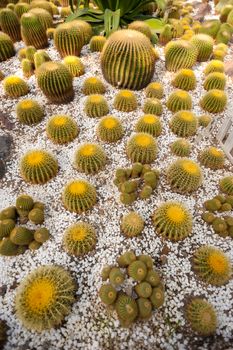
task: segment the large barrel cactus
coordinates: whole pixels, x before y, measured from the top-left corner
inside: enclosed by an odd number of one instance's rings
[[[48,41],[45,28],[44,28],[38,18],[38,16],[32,13],[26,13],[22,15],[21,20],[21,32],[22,38],[24,42],[27,46],[31,45],[38,49],[44,48],[48,45]]]
[[[73,22],[69,22],[71,23],[63,23],[59,25],[56,29],[54,33],[54,43],[56,48],[61,56],[62,57],[64,57],[70,55],[79,56],[81,52],[81,50],[84,44],[84,36],[83,31],[78,28]]]
[[[106,80],[114,86],[135,90],[139,90],[145,87],[151,80],[154,72],[155,54],[152,46],[148,38],[143,34],[134,30],[120,30],[112,34],[107,41],[103,49],[101,56],[101,65],[103,74]]]
[[[0,11],[0,26],[3,32],[10,36],[11,40],[14,42],[19,41],[21,40],[20,29],[20,25],[19,20],[17,16],[12,10],[6,8]]]

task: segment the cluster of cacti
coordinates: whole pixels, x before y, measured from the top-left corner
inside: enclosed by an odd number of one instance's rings
[[[102,95],[96,94],[95,95],[91,95],[87,97],[85,104],[84,110],[87,115],[88,116],[92,118],[97,118],[108,115],[109,109],[107,101]]]
[[[220,190],[225,193],[229,195],[233,195],[233,176],[229,175],[231,176],[226,176],[221,179],[219,183]]]
[[[25,181],[34,184],[43,184],[55,177],[58,171],[58,163],[54,156],[46,151],[38,149],[36,149],[27,152],[22,158],[20,164],[20,171],[21,175]]]
[[[179,40],[175,41],[172,41],[168,43],[165,47],[165,64],[168,71],[177,71],[182,68],[191,68],[196,62],[198,54],[198,50],[197,49],[193,44],[188,41],[184,40]]]
[[[83,84],[82,89],[82,93],[85,95],[100,94],[104,94],[106,91],[105,85],[103,83],[98,77],[88,77],[90,78],[86,78]]]
[[[48,41],[46,33],[46,29],[43,27],[36,14],[34,14],[29,12],[24,14],[23,14],[20,21],[21,25],[21,35],[24,42],[27,46],[32,45],[37,49],[41,49],[47,47],[48,45]]]
[[[43,28],[44,28],[45,31],[45,33],[48,28],[52,28],[53,26],[53,19],[51,15],[47,10],[40,8],[33,8],[35,9],[31,9],[29,13],[35,14],[38,19]]]
[[[189,142],[185,139],[183,138],[179,138],[181,139],[177,139],[172,143],[171,143],[170,147],[172,154],[173,154],[179,157],[186,157],[190,155],[191,150],[191,146]]]
[[[196,273],[199,277],[201,279],[205,282],[212,285],[219,286],[223,285],[227,283],[231,277],[232,270],[230,261],[228,257],[220,250],[214,247],[208,246],[202,246],[194,252],[193,259],[193,268]]]
[[[76,179],[78,180],[73,180],[68,183],[63,190],[62,199],[64,207],[71,212],[80,213],[81,213],[90,209],[95,205],[97,198],[96,190],[95,189],[93,185],[87,181],[80,179]]]
[[[188,302],[186,306],[185,313],[186,318],[192,330],[201,336],[209,336],[215,333],[217,325],[217,320],[216,313],[212,305],[206,300],[202,298],[198,297],[195,297],[188,301]]]
[[[155,137],[157,137],[161,134],[162,130],[162,125],[159,117],[153,114],[146,114],[140,118],[139,119],[136,124],[135,129],[136,132],[148,133]]]
[[[185,239],[189,235],[191,234],[192,230],[192,216],[188,209],[180,202],[173,201],[169,201],[162,204],[156,209],[153,215],[153,224],[157,233],[163,237],[172,241],[177,241]]]
[[[182,69],[180,70],[179,70],[172,81],[172,85],[177,88],[180,89],[188,91],[190,90],[194,90],[196,87],[196,78],[194,72],[190,69]]]
[[[104,150],[100,145],[93,143],[85,143],[81,145],[80,145],[76,152],[75,156],[75,160],[74,163],[76,168],[80,171],[85,173],[86,174],[94,174],[98,172],[103,169],[106,163],[107,159],[106,154]]]
[[[1,30],[9,36],[13,42],[20,41],[21,39],[20,28],[20,24],[19,20],[17,16],[12,10],[5,8],[0,11],[0,26]]]
[[[148,98],[147,100],[146,98],[143,108],[143,112],[146,114],[153,114],[159,116],[162,114],[163,110],[162,104],[160,100],[157,98]]]
[[[27,83],[21,78],[15,75],[11,75],[13,76],[7,76],[3,81],[3,85],[4,91],[6,95],[12,98],[17,98],[26,95],[29,91],[29,87]]]
[[[152,78],[154,73],[154,65],[156,57],[152,46],[148,38],[147,38],[142,34],[137,31],[128,29],[117,31],[110,36],[101,54],[101,66],[104,77],[109,83],[120,88],[125,88],[135,90],[139,90],[148,85]],[[127,56],[127,60],[123,59]]]
[[[4,61],[10,58],[15,55],[15,51],[13,43],[10,37],[6,34],[2,32],[0,32],[0,62]]]
[[[204,89],[209,91],[210,90],[216,89],[220,90],[224,90],[226,83],[226,77],[224,73],[218,72],[214,72],[207,75],[203,85]]]
[[[125,112],[130,112],[135,110],[136,108],[137,110],[137,99],[135,95],[132,91],[128,90],[120,90],[116,95],[113,102],[114,108],[120,111]]]
[[[102,302],[107,306],[111,305],[115,310],[121,325],[124,327],[128,327],[138,320],[147,320],[151,318],[153,309],[157,309],[163,305],[165,297],[165,288],[159,272],[153,268],[153,259],[148,255],[142,255],[136,256],[133,251],[127,251],[117,258],[118,266],[105,265],[101,273],[101,277],[106,283],[102,285],[99,291],[99,296]],[[134,288],[132,288],[132,296],[126,294],[120,289],[126,278],[131,278],[134,282]]]
[[[143,164],[147,164],[152,163],[155,159],[157,155],[157,143],[155,139],[149,134],[147,133],[141,132],[135,134],[131,136],[127,143],[126,151],[127,155],[132,162],[139,162]]]
[[[188,137],[196,134],[198,123],[197,117],[190,111],[185,110],[181,110],[174,114],[169,123],[171,129],[173,133],[180,137]]]
[[[85,73],[85,69],[83,64],[80,58],[75,56],[66,56],[63,61],[63,63],[68,69],[72,75],[74,77],[78,77],[84,74]]]
[[[15,206],[12,206],[2,210],[0,213],[0,254],[6,256],[12,256],[22,254],[29,248],[31,250],[35,250],[39,248],[44,242],[48,240],[50,236],[49,231],[45,228],[40,228],[35,230],[29,229],[24,226],[17,226],[17,223],[22,224],[26,224],[29,220],[36,225],[40,224],[41,225],[44,221],[44,204],[40,202],[34,202],[33,198],[28,195],[23,194],[17,197]]]
[[[214,170],[221,169],[224,167],[225,157],[224,152],[221,150],[211,146],[211,147],[204,149],[199,155],[199,157],[200,163],[206,167]]]
[[[133,21],[128,25],[128,29],[134,30],[138,31],[147,36],[150,41],[152,37],[152,33],[150,27],[146,22],[142,21]]]
[[[46,126],[46,131],[47,135],[52,141],[53,142],[57,144],[65,144],[70,142],[74,140],[78,134],[79,133],[79,129],[75,120],[71,117],[67,115],[55,115],[50,118]]]
[[[44,63],[38,68],[36,72],[37,82],[39,87],[47,98],[54,103],[65,103],[69,102],[73,99],[74,95],[73,82],[73,78],[71,74],[68,69],[62,63],[50,61]]]
[[[99,36],[93,36],[90,41],[90,50],[93,52],[100,52],[102,51],[104,46],[106,42],[107,41],[105,37],[103,36],[97,35]]]
[[[133,203],[137,198],[142,199],[146,199],[150,197],[153,192],[157,187],[159,178],[159,171],[153,169],[148,165],[143,165],[140,163],[134,163],[131,168],[125,168],[127,169],[120,168],[116,170],[115,178],[113,182],[117,187],[121,194],[120,197],[120,201],[124,204],[129,205]]]
[[[211,89],[213,90],[209,90],[201,99],[200,102],[200,106],[206,111],[210,113],[219,113],[223,112],[226,106],[227,102],[227,96],[225,92],[221,90],[215,89]]]
[[[162,84],[158,82],[152,82],[147,86],[145,90],[146,94],[146,97],[151,98],[153,98],[162,99],[164,94],[164,90]]]
[[[64,248],[68,254],[76,256],[81,256],[86,254],[93,250],[96,244],[97,239],[95,230],[92,225],[89,224],[84,222],[79,222],[77,223],[72,225],[67,228],[64,234],[63,242]]]
[[[70,55],[79,56],[81,52],[82,48],[84,44],[84,39],[82,30],[78,28],[79,27],[72,22],[68,22],[70,23],[63,23],[59,25],[56,29],[54,33],[54,44],[61,57],[69,56]]]
[[[97,127],[97,135],[100,139],[102,141],[112,143],[116,142],[122,138],[123,136],[124,130],[120,120],[117,117],[110,115],[101,118]]]
[[[16,315],[25,327],[38,332],[42,332],[43,330],[50,329],[61,324],[64,319],[70,312],[71,306],[75,299],[75,283],[70,274],[63,268],[59,266],[47,265],[39,267],[33,271],[22,281],[17,289],[15,303]]]
[[[42,107],[37,101],[31,99],[27,99],[25,100],[21,100],[16,106],[16,114],[18,119],[22,124],[31,125],[36,124],[42,121],[44,117],[44,111]]]
[[[186,110],[190,110],[192,107],[192,99],[190,95],[187,91],[183,90],[176,90],[169,95],[166,105],[168,109],[172,112],[176,112]]]
[[[202,172],[198,164],[190,159],[186,158],[182,158],[184,159],[179,159],[172,163],[167,170],[167,179],[173,190],[177,192],[184,193],[189,193],[197,190],[202,183]]]
[[[195,34],[191,39],[191,43],[197,48],[198,52],[197,60],[201,62],[206,61],[209,59],[213,51],[214,40],[213,39],[211,36],[204,34]]]
[[[121,230],[126,237],[132,237],[137,236],[141,234],[144,228],[144,221],[142,217],[136,212],[134,212],[132,211],[122,217],[121,222]]]
[[[207,65],[204,71],[204,74],[207,75],[211,73],[216,72],[224,73],[224,66],[223,62],[222,62],[218,60],[211,60]]]

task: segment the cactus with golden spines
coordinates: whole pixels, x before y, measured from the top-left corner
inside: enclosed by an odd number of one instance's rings
[[[163,110],[163,109],[161,101],[157,98],[147,98],[145,101],[143,108],[143,112],[146,114],[153,114],[159,116],[162,114]]]
[[[187,41],[183,40],[178,40],[176,41],[172,41],[170,42],[166,45],[164,50],[165,54],[165,63],[167,70],[172,71],[177,71],[182,68],[191,68],[196,62],[198,54],[198,51],[196,47],[191,43]]]
[[[151,98],[153,98],[162,99],[164,94],[164,89],[161,83],[157,82],[152,82],[147,86],[145,90],[146,94],[146,97]]]
[[[97,36],[93,36],[90,41],[90,48],[91,52],[102,52],[104,46],[107,40],[106,39],[104,36],[99,35]]]
[[[137,122],[135,127],[135,131],[137,132],[141,132],[148,133],[155,137],[157,137],[161,134],[162,130],[162,125],[159,117],[153,114],[146,114],[140,118]]]
[[[3,85],[4,91],[6,95],[12,98],[17,98],[26,95],[29,91],[29,87],[27,83],[21,78],[15,75],[13,76],[7,76],[3,81]]]
[[[73,78],[71,74],[67,68],[61,63],[52,61],[43,63],[36,71],[37,82],[39,87],[47,98],[54,103],[67,103],[73,100],[74,95],[73,82]]]
[[[154,73],[155,55],[153,48],[148,38],[144,35],[134,30],[127,29],[114,32],[108,39],[101,54],[101,66],[104,77],[109,83],[120,88],[123,88],[135,90],[139,90],[148,85],[152,78]],[[122,58],[127,56],[127,60]]]
[[[53,26],[53,19],[51,15],[47,10],[40,8],[34,8],[30,10],[29,13],[32,13],[36,15],[40,23],[45,30],[45,32],[48,28],[52,28]]]
[[[21,3],[17,3],[14,8],[14,11],[19,19],[20,19],[23,14],[29,11],[30,7],[29,4],[25,3],[27,2],[23,2]]]
[[[46,31],[42,25],[38,18],[35,14],[29,12],[24,14],[23,14],[20,21],[21,25],[21,35],[24,42],[27,46],[31,45],[35,47],[36,49],[40,49],[44,48],[48,46],[48,40],[46,35]]]
[[[190,155],[191,150],[191,146],[189,142],[185,139],[183,138],[181,138],[176,140],[170,145],[171,153],[179,157],[186,157]]]
[[[170,127],[171,129],[177,136],[182,137],[188,137],[193,135],[196,133],[198,125],[198,121],[195,115],[190,111],[185,110],[181,110],[174,114],[170,122]]]
[[[190,90],[194,90],[196,87],[196,77],[194,72],[190,69],[182,69],[180,70],[179,70],[172,81],[172,85],[177,88],[180,89],[188,91]]]
[[[72,22],[68,22],[70,23],[63,23],[59,25],[56,29],[54,33],[54,44],[57,50],[61,56],[62,57],[73,55],[74,56],[80,56],[81,51],[84,44],[84,39],[82,31]]]
[[[57,144],[65,144],[70,142],[74,140],[78,134],[79,130],[77,125],[74,119],[67,115],[53,115],[49,120],[46,126],[46,132],[48,136],[52,141],[53,142]]]
[[[106,99],[101,95],[95,94],[96,95],[91,95],[87,97],[84,108],[84,110],[87,115],[88,116],[92,118],[96,118],[104,116],[108,114],[109,110],[108,104]]]
[[[222,62],[218,60],[211,60],[207,65],[204,71],[204,74],[207,75],[211,73],[216,72],[224,73],[224,66],[223,62]]]
[[[20,28],[20,24],[19,20],[17,16],[12,10],[5,8],[0,11],[0,26],[1,30],[9,36],[13,42],[16,42],[21,40]]]
[[[221,169],[224,167],[225,157],[224,152],[221,150],[215,147],[211,146],[211,147],[205,149],[199,154],[200,163],[206,167],[214,170]]]
[[[232,194],[233,196],[233,176],[229,175],[230,176],[226,176],[222,178],[219,182],[219,186],[221,191],[231,196]]]
[[[216,89],[220,90],[224,90],[226,85],[226,77],[224,73],[217,72],[213,72],[213,73],[208,74],[205,80],[203,85],[205,90],[209,91],[210,90]]]
[[[157,143],[153,137],[149,134],[140,132],[142,133],[137,133],[131,136],[127,144],[127,147],[126,152],[128,156],[132,162],[139,162],[143,164],[147,164],[152,163],[155,159],[157,155]]]
[[[125,112],[130,112],[136,109],[138,104],[137,105],[137,100],[136,96],[132,91],[128,90],[120,90],[116,95],[114,99],[114,108],[120,111]]]
[[[82,32],[82,33],[84,41],[84,45],[88,44],[89,43],[91,38],[93,34],[92,26],[87,22],[83,20],[75,20],[71,22]]]
[[[41,122],[44,117],[44,113],[43,109],[40,104],[36,101],[31,99],[27,99],[25,100],[21,100],[16,106],[16,114],[18,119],[22,124],[31,125]]]
[[[76,56],[66,56],[63,61],[63,63],[68,69],[72,75],[74,77],[78,77],[84,74],[85,73],[85,69],[83,64],[80,58]]]
[[[106,154],[104,150],[100,145],[92,143],[85,143],[81,145],[80,145],[76,152],[75,157],[75,166],[78,170],[87,174],[94,174],[98,172],[104,168],[107,159]]]
[[[170,24],[166,24],[161,31],[159,38],[159,42],[161,45],[165,45],[172,40],[173,36],[172,31],[172,26]]]
[[[112,143],[116,142],[122,138],[123,136],[124,130],[121,122],[117,117],[110,115],[102,117],[97,127],[97,134],[101,141],[106,142]]]
[[[85,95],[99,94],[103,94],[107,91],[106,90],[104,83],[101,80],[100,78],[96,77],[92,76],[94,77],[90,77],[86,78],[83,84],[82,89],[82,93]]]
[[[31,61],[27,59],[23,59],[21,62],[22,69],[23,75],[24,77],[28,78],[30,77],[34,74],[34,70],[33,65]]]
[[[128,25],[128,29],[135,30],[142,33],[143,34],[147,36],[150,41],[152,38],[152,32],[149,25],[146,22],[137,20],[132,22]]]
[[[15,51],[13,43],[10,37],[6,34],[2,32],[0,32],[0,62],[4,61],[10,58],[15,55]]]
[[[214,40],[213,39],[211,36],[204,34],[197,34],[192,37],[191,42],[197,49],[198,51],[198,55],[197,60],[201,62],[206,61],[209,59],[213,51]]]
[[[166,104],[168,109],[173,112],[176,112],[184,110],[190,110],[192,107],[192,99],[190,95],[187,91],[183,90],[177,90],[173,92],[169,95],[169,96]]]
[[[219,113],[223,112],[227,104],[227,96],[225,92],[221,90],[215,89],[211,89],[213,90],[210,90],[202,97],[200,101],[200,105],[202,108],[204,110],[210,113]]]
[[[37,70],[42,64],[46,62],[51,61],[50,57],[49,56],[46,52],[47,51],[41,50],[37,50],[36,54],[35,52],[33,59],[34,57],[34,62],[35,70]]]
[[[30,2],[30,9],[39,8],[43,9],[50,13],[51,16],[53,16],[52,5],[51,3],[45,0],[33,0],[31,1]]]

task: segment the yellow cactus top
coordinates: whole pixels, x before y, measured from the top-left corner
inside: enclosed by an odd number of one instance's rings
[[[220,252],[216,251],[217,252],[213,252],[209,255],[208,262],[208,263],[210,267],[213,271],[214,272],[218,274],[225,274],[229,269],[229,262],[226,256]]]
[[[190,160],[185,160],[182,162],[182,166],[184,170],[188,173],[192,175],[198,175],[200,174],[200,170],[199,166],[192,161]]]
[[[27,305],[28,310],[29,310],[34,313],[39,314],[48,309],[52,303],[56,300],[56,288],[54,284],[52,279],[45,278],[41,278],[41,279],[33,281],[26,293],[25,301]]]
[[[72,194],[76,195],[80,195],[84,194],[87,190],[87,186],[85,182],[80,180],[80,181],[78,180],[73,182],[68,186],[67,191],[70,192]]]
[[[111,116],[106,117],[103,121],[103,126],[108,129],[112,129],[116,127],[118,124],[117,120],[113,117]]]
[[[148,134],[149,135],[145,134],[139,134],[135,136],[135,141],[136,145],[141,147],[145,147],[145,148],[151,145],[152,143],[153,138]]]
[[[168,209],[167,207],[167,213],[166,213],[169,219],[170,220],[175,223],[178,224],[180,224],[184,222],[186,218],[185,212],[184,212],[183,208],[179,206],[174,204],[175,205],[171,205]]]
[[[38,165],[44,162],[45,158],[45,155],[43,151],[31,151],[30,153],[26,155],[26,159],[25,160],[29,165],[33,166]]]
[[[87,238],[87,232],[88,234],[86,227],[84,226],[74,226],[71,231],[71,237],[73,241],[81,241],[85,240],[86,236]]]

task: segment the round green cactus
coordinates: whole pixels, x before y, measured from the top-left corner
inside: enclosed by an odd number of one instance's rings
[[[199,155],[200,163],[206,167],[214,170],[221,169],[224,167],[225,157],[224,152],[219,149],[218,149],[215,147],[210,147],[208,148],[203,150]]]
[[[53,16],[52,5],[51,3],[45,0],[26,0],[29,1],[30,5],[30,9],[38,8],[43,9],[50,13],[51,16]]]
[[[109,280],[114,286],[118,287],[123,284],[125,277],[124,272],[123,274],[119,267],[113,267],[110,271],[109,276]]]
[[[64,205],[66,209],[72,212],[79,213],[81,213],[90,209],[95,205],[97,197],[96,192],[96,191],[93,185],[86,181],[81,179],[77,179],[79,180],[73,180],[66,185],[63,192],[62,196],[62,200]]]
[[[140,319],[149,319],[151,317],[152,313],[152,304],[149,299],[140,297],[136,300],[138,308],[138,311],[139,315],[138,315]]]
[[[233,195],[233,176],[228,176],[224,177],[220,180],[219,185],[221,191],[229,195]]]
[[[1,240],[5,237],[9,236],[12,230],[14,229],[15,225],[15,224],[14,220],[10,219],[4,219],[6,220],[1,220],[0,223],[0,240]]]
[[[198,125],[198,121],[195,115],[190,111],[184,110],[182,110],[176,113],[175,113],[170,122],[170,127],[173,133],[180,137],[188,137],[196,134],[197,129]]]
[[[63,23],[59,25],[56,29],[54,33],[54,44],[61,57],[70,56],[68,55],[80,56],[81,51],[84,44],[84,39],[82,30],[81,30],[72,22],[68,22],[70,23]]]
[[[223,62],[222,62],[218,60],[211,60],[207,65],[204,71],[204,74],[207,75],[211,73],[216,72],[224,73],[224,66]]]
[[[134,111],[137,107],[137,99],[134,93],[129,90],[122,90],[118,92],[114,99],[114,108],[120,111],[125,112],[129,112]]]
[[[172,34],[173,29],[171,25],[170,24],[166,24],[162,29],[159,36],[159,42],[161,45],[165,45],[171,41],[173,37],[173,32]]]
[[[202,280],[207,283],[212,285],[219,286],[226,284],[229,280],[231,276],[231,264],[229,258],[220,250],[214,247],[208,246],[202,246],[196,250],[193,257],[193,269]]]
[[[168,109],[173,112],[176,112],[186,110],[190,110],[192,107],[192,99],[190,95],[187,91],[181,90],[177,90],[173,92],[172,92],[169,96],[166,104]],[[179,135],[177,136],[181,136],[183,135]]]
[[[44,50],[37,50],[39,51],[35,52],[34,57],[33,55],[35,70],[36,70],[44,63],[52,60],[50,58],[48,55]]]
[[[150,300],[154,308],[158,309],[160,307],[164,304],[164,300],[165,298],[164,293],[164,289],[160,287],[155,287],[157,288],[153,288],[152,293],[151,297],[150,295]]]
[[[86,254],[93,250],[96,244],[96,239],[97,241],[95,230],[92,225],[89,224],[84,222],[79,222],[75,224],[74,224],[66,229],[64,236],[63,241],[64,248],[68,254],[76,256],[81,256]]]
[[[179,70],[172,81],[172,85],[177,88],[180,89],[188,91],[190,90],[194,90],[196,87],[196,77],[194,73],[191,69],[182,69],[180,70]]]
[[[146,264],[142,261],[136,260],[129,264],[128,269],[127,269],[129,277],[130,277],[134,280],[140,282],[144,280],[147,274],[147,269]]]
[[[146,133],[136,133],[130,138],[127,144],[127,148],[126,151],[128,156],[131,160],[133,162],[139,162],[143,164],[148,164],[154,161],[156,157],[157,153],[157,144],[153,137],[150,135]]]
[[[13,42],[16,42],[21,40],[20,28],[20,24],[19,20],[17,16],[12,10],[5,8],[0,11],[0,26],[1,30],[9,36]]]
[[[33,208],[29,213],[28,217],[31,222],[37,225],[40,224],[42,224],[44,221],[44,211],[40,210],[42,209],[37,208]]]
[[[192,298],[187,304],[185,312],[186,317],[189,323],[192,330],[202,336],[208,336],[214,334],[216,330],[217,324],[217,320],[216,313],[212,305],[205,300],[206,299],[199,298],[195,297],[197,298]]]
[[[159,99],[155,98],[147,98],[145,102],[143,108],[143,112],[146,114],[153,114],[159,116],[162,114],[163,110],[162,104]]]
[[[145,90],[146,94],[146,97],[151,98],[153,98],[162,99],[164,94],[164,90],[162,84],[158,82],[152,82],[147,86]]]
[[[206,61],[209,59],[213,51],[214,40],[213,39],[211,36],[204,34],[195,34],[191,39],[191,43],[196,47],[198,51],[198,55],[197,60],[201,62]]]
[[[125,215],[124,215],[121,221],[121,229],[125,236],[128,237],[132,237],[137,236],[141,234],[144,228],[144,222],[143,218],[137,213],[135,212],[131,212]]]
[[[82,92],[84,95],[99,94],[104,94],[106,91],[105,85],[103,83],[98,77],[88,77],[90,78],[86,78],[83,84],[82,88]]]
[[[41,243],[36,241],[37,240],[33,240],[28,246],[28,248],[32,251],[38,250],[41,246],[42,244]]]
[[[177,241],[185,239],[192,231],[192,216],[185,206],[181,203],[174,201],[170,201],[172,202],[167,202],[158,207],[155,211],[153,217],[153,222],[156,232],[163,237],[172,241]]]
[[[49,39],[53,39],[54,37],[55,28],[48,28],[46,31],[47,38]]]
[[[108,114],[109,110],[108,104],[106,99],[101,95],[95,94],[96,95],[91,95],[87,97],[85,104],[84,110],[87,115],[92,118],[96,118],[104,116]]]
[[[25,181],[34,184],[43,184],[53,178],[57,174],[58,170],[58,164],[56,159],[49,153],[43,150],[36,149],[38,150],[33,150],[26,153],[21,160],[20,165],[20,169],[21,175]]]
[[[224,73],[218,72],[214,72],[207,75],[203,85],[204,89],[208,91],[213,89],[224,90],[226,85],[226,77]]]
[[[16,209],[18,210],[29,211],[33,208],[34,202],[32,197],[28,195],[23,195],[25,194],[18,196],[16,200]]]
[[[33,235],[33,231],[26,228],[26,227],[18,226],[20,227],[16,227],[11,231],[10,235],[10,239],[14,244],[19,245],[27,245],[32,241],[34,237]]]
[[[79,129],[74,119],[67,115],[55,115],[50,118],[46,126],[46,132],[48,136],[54,143],[59,144],[65,144],[70,142],[74,140],[78,134],[79,133]]]
[[[162,125],[159,117],[153,114],[146,114],[140,118],[137,122],[135,128],[136,132],[139,132],[148,133],[155,137],[157,137],[161,134],[162,130]]]
[[[184,159],[179,159],[170,165],[167,171],[167,179],[173,190],[177,192],[184,193],[190,193],[196,191],[202,183],[202,172],[198,164],[191,160],[187,158],[182,158]]]
[[[28,78],[32,76],[34,73],[33,65],[31,61],[27,59],[23,59],[21,62],[22,70],[24,77]]]
[[[136,301],[131,297],[127,295],[122,293],[118,297],[116,301],[115,307],[118,317],[120,321],[123,326],[128,326],[133,323],[136,318],[138,314],[138,309]]]
[[[19,77],[15,75],[13,76],[7,76],[3,81],[3,85],[4,91],[6,95],[12,98],[17,98],[25,95],[29,92],[29,88],[27,83],[22,79]]]
[[[53,19],[51,15],[47,10],[40,8],[34,8],[30,10],[29,13],[32,13],[37,16],[38,19],[40,23],[45,30],[45,31],[49,28],[53,27]]]
[[[211,89],[213,90],[209,90],[201,99],[200,102],[200,106],[206,111],[210,113],[219,113],[223,112],[226,106],[227,102],[227,97],[225,92],[221,90],[215,89]]]
[[[83,172],[87,174],[93,174],[98,172],[103,169],[106,163],[106,154],[104,150],[100,145],[92,143],[85,143],[80,146],[76,152],[75,157],[75,165],[79,171]]]
[[[73,82],[73,78],[71,74],[67,68],[63,64],[56,62],[51,61],[43,63],[36,71],[37,82],[39,87],[47,98],[54,103],[67,103],[73,100],[74,95]]]
[[[68,69],[72,75],[74,77],[78,77],[84,74],[85,73],[85,69],[83,64],[80,58],[75,56],[66,56],[63,61],[63,63]]]
[[[114,303],[117,297],[117,292],[115,288],[110,284],[104,284],[106,285],[102,285],[99,291],[99,295],[102,302],[107,305],[110,305]]]
[[[191,149],[191,145],[186,139],[182,138],[176,140],[170,145],[171,151],[174,155],[175,155],[179,157],[186,157],[190,155]]]
[[[152,46],[148,38],[145,38],[145,36],[137,31],[128,29],[114,32],[108,39],[101,54],[101,66],[104,77],[109,83],[120,88],[123,88],[135,90],[139,90],[148,85],[152,78],[154,73],[154,65],[156,57]],[[127,56],[127,60],[122,58]]]
[[[71,306],[75,299],[75,283],[70,274],[63,268],[59,266],[46,265],[38,268],[33,271],[22,281],[17,289],[16,294],[15,306],[16,310],[16,316],[26,328],[40,332],[44,330],[50,329],[61,324],[64,319],[70,312]]]
[[[14,46],[12,41],[8,35],[2,32],[0,32],[0,62],[4,61],[10,58],[15,55],[15,51]]]
[[[199,117],[198,120],[199,126],[206,127],[212,122],[212,117],[208,115],[203,115]]]
[[[226,55],[226,54],[223,50],[215,49],[213,52],[212,58],[216,60],[224,61],[224,59]]]
[[[107,115],[109,116],[102,117],[97,127],[97,134],[101,141],[112,143],[116,142],[122,138],[123,136],[124,130],[120,120],[116,117],[111,115]]]
[[[16,106],[16,114],[18,119],[22,124],[31,125],[36,124],[42,121],[44,117],[44,111],[37,101],[31,99],[27,99],[25,100],[21,100]]]
[[[93,34],[92,27],[89,23],[83,20],[75,20],[71,22],[81,31],[83,36],[84,42],[85,45],[89,43],[91,38]]]
[[[29,11],[30,7],[28,3],[24,2],[20,3],[17,3],[14,8],[14,11],[19,19],[20,19],[23,14]]]
[[[233,26],[233,8],[229,13],[226,20],[227,23]]]
[[[187,41],[183,40],[178,40],[176,41],[172,41],[168,43],[165,47],[165,63],[167,70],[172,71],[177,71],[182,68],[191,68],[196,62],[198,54],[198,50],[197,49],[194,45]]]
[[[149,298],[152,293],[152,289],[151,285],[147,282],[144,281],[140,283],[135,286],[135,290],[138,296],[142,298]]]
[[[11,238],[5,237],[7,238],[3,238],[0,242],[0,255],[7,256],[16,256],[18,253],[18,248],[19,246],[13,243],[10,239]]]
[[[152,36],[152,32],[149,25],[144,21],[141,21],[137,20],[139,21],[135,21],[131,22],[128,26],[128,29],[132,30],[136,30],[136,31],[140,32],[148,37],[149,40],[151,40]]]
[[[107,40],[106,39],[104,36],[99,35],[97,36],[93,36],[90,41],[90,48],[91,52],[100,52],[102,51],[105,44]]]
[[[17,214],[16,207],[12,206],[7,208],[6,208],[1,211],[0,214],[0,220],[10,219],[15,220],[17,218]]]
[[[31,13],[26,13],[21,16],[21,35],[24,42],[27,46],[31,45],[35,47],[36,49],[40,49],[44,48],[48,46],[48,40],[46,35],[46,31],[35,14]]]
[[[39,243],[43,243],[47,241],[49,239],[50,235],[49,230],[45,228],[41,228],[37,229],[34,233],[34,239]]]

